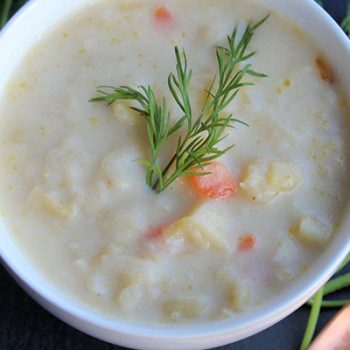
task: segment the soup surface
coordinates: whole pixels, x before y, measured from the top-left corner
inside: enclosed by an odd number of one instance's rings
[[[185,0],[141,1],[101,0],[61,23],[29,51],[7,85],[0,104],[0,200],[1,216],[30,262],[50,281],[78,301],[110,317],[157,323],[204,321],[236,316],[264,303],[285,289],[315,261],[335,233],[346,198],[346,182],[349,176],[347,107],[336,77],[319,49],[298,28],[258,2],[237,0]],[[165,96],[173,123],[183,115],[167,86],[168,74],[175,71],[174,47],[184,48],[193,74],[189,89],[194,116],[200,112],[204,97],[211,98],[208,92],[211,79],[218,73],[214,47],[227,45],[227,37],[237,25],[240,35],[249,21],[258,21],[269,13],[270,17],[256,30],[248,48],[257,53],[246,60],[258,71],[267,74],[266,78],[246,77],[255,86],[244,86],[223,113],[232,114],[249,125],[235,124],[236,128],[224,130],[226,137],[218,147],[235,146],[205,168],[212,174],[201,177],[179,177],[164,191],[157,193],[146,184],[146,167],[138,159],[149,159],[150,155],[144,116],[129,108],[133,102],[117,101],[113,103],[89,102],[99,85],[126,86],[152,86],[158,100]],[[177,141],[175,135],[167,142],[159,155],[159,163],[163,165],[172,157]]]

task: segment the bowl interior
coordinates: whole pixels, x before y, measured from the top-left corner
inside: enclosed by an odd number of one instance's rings
[[[350,249],[350,207],[345,210],[339,230],[325,251],[310,269],[286,290],[268,303],[241,316],[239,320],[235,319],[190,326],[157,326],[130,324],[122,320],[109,319],[98,314],[73,300],[43,278],[33,267],[28,264],[16,245],[4,223],[0,224],[0,254],[3,261],[19,282],[35,299],[60,318],[83,331],[105,340],[128,346],[136,346],[147,338],[147,344],[142,348],[157,349],[191,349],[214,346],[241,339],[257,332],[273,324],[289,314],[301,305],[324,283],[329,279]],[[84,7],[95,3],[99,0],[31,0],[0,33],[0,93],[4,92],[8,80],[28,49],[44,35],[49,28]],[[335,69],[346,96],[350,99],[350,71],[347,66],[350,59],[350,45],[348,40],[333,20],[312,0],[289,1],[271,0],[259,0],[278,12],[302,28],[329,58],[331,64]],[[164,339],[168,340],[167,347],[164,347]]]

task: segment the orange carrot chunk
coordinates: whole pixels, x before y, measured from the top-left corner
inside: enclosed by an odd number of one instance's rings
[[[156,7],[155,13],[155,17],[158,22],[166,22],[170,21],[172,17],[170,12],[168,11],[164,5],[162,5],[157,8]]]
[[[248,234],[242,235],[239,239],[238,246],[238,250],[241,251],[247,251],[251,249],[255,246],[256,242],[256,239],[254,235],[250,233]]]
[[[151,241],[160,239],[162,236],[164,228],[164,226],[158,226],[160,227],[153,228],[151,229],[147,232],[145,237],[147,241]]]
[[[188,178],[190,183],[198,193],[202,196],[206,198],[213,199],[224,199],[229,197],[235,194],[237,190],[238,186],[237,180],[232,176],[222,163],[218,162],[212,162],[205,165],[203,169],[198,169],[193,171],[194,175],[196,173],[206,172],[211,173],[206,175],[200,176],[191,176]]]

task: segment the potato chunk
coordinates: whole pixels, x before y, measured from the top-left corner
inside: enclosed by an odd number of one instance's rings
[[[267,179],[270,186],[276,190],[283,192],[290,192],[296,188],[303,180],[303,175],[299,167],[295,165],[290,163],[278,162],[270,162],[268,168]]]
[[[250,299],[251,295],[249,288],[245,282],[241,281],[239,282],[232,282],[229,291],[229,306],[232,310],[236,312],[240,312],[244,311],[249,304]]]
[[[172,300],[164,302],[162,306],[162,310],[165,315],[169,319],[173,321],[178,321],[182,319],[193,319],[198,317],[205,307],[205,305],[203,301],[199,299],[195,298],[183,298],[185,299]]]
[[[294,227],[291,231],[295,236],[298,240],[305,244],[321,244],[325,243],[328,239],[331,233],[329,227],[323,223],[315,217],[310,215],[306,215],[300,220],[299,224]]]
[[[121,290],[118,297],[118,303],[121,310],[127,313],[133,311],[136,307],[140,301],[143,295],[143,287],[141,283],[134,283]]]
[[[264,203],[269,202],[275,198],[279,193],[268,183],[267,178],[267,165],[260,161],[256,161],[249,165],[248,166],[244,175],[243,180],[240,184],[240,186],[243,190],[244,194],[252,200],[258,202]]]
[[[189,240],[199,249],[206,249],[213,248],[226,251],[229,251],[228,230],[228,225],[223,217],[213,210],[204,205],[202,205],[194,211],[190,215],[180,219],[171,225],[165,230],[164,235],[167,239],[182,237]]]
[[[302,173],[299,167],[291,163],[271,161],[272,162],[266,163],[259,160],[248,165],[240,185],[245,195],[254,201],[264,203],[270,202],[281,193],[286,192],[290,192],[296,188],[301,183],[303,178]]]
[[[121,307],[124,302],[130,304],[122,307],[124,311],[133,309],[142,295],[144,290],[155,280],[156,276],[155,271],[156,267],[152,260],[146,259],[136,258],[129,256],[123,255],[118,246],[110,245],[101,250],[99,254],[95,257],[92,267],[92,272],[89,279],[89,288],[92,293],[103,296],[107,298],[117,298],[117,304]],[[135,305],[132,304],[135,300]]]
[[[48,213],[52,215],[60,217],[60,218],[70,220],[73,214],[73,205],[69,204],[65,204],[60,201],[42,190],[42,189],[36,186],[29,196],[30,203],[36,207],[43,209]]]
[[[301,252],[298,246],[295,241],[287,237],[280,242],[276,250],[275,254],[273,258],[274,267],[276,272],[277,277],[282,280],[288,280],[293,279],[297,277],[300,271],[300,256]]]

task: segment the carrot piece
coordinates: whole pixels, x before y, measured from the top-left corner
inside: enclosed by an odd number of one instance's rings
[[[229,197],[235,194],[238,188],[238,184],[236,179],[232,176],[222,163],[218,162],[211,162],[204,166],[203,169],[197,169],[193,171],[193,174],[204,172],[207,172],[211,174],[200,176],[192,176],[188,177],[190,183],[199,194],[206,198],[213,199],[224,199]]]
[[[147,241],[151,241],[160,239],[163,233],[164,227],[165,226],[158,226],[160,227],[153,228],[148,231],[145,236],[145,238]]]
[[[333,71],[331,67],[327,61],[321,57],[317,57],[315,60],[316,65],[319,71],[320,76],[322,80],[330,84],[334,84],[335,80],[335,77]]]
[[[164,5],[162,5],[157,8],[156,7],[155,13],[155,17],[158,22],[166,22],[170,21],[172,17],[171,14]]]
[[[240,251],[246,251],[251,249],[255,246],[256,242],[256,239],[254,235],[250,233],[243,235],[239,238],[238,249]]]

